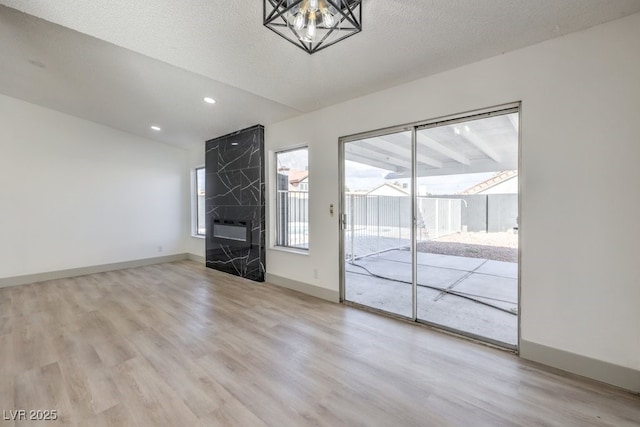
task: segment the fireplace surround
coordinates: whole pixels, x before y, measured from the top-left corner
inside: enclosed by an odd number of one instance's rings
[[[264,129],[260,124],[206,142],[205,166],[206,170],[205,204],[207,229],[206,236],[206,266],[211,268],[257,281],[264,281],[265,271],[265,209],[264,156]]]

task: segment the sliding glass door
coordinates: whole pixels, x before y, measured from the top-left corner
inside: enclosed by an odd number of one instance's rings
[[[342,242],[343,267],[342,296],[345,301],[390,313],[515,349],[518,342],[518,173],[519,110],[515,107],[400,129],[395,132],[372,133],[342,140],[343,165]]]
[[[412,261],[411,242],[411,218],[412,206],[411,189],[407,182],[401,183],[388,179],[389,173],[411,170],[411,132],[403,131],[344,143],[344,184],[343,193],[344,265],[345,299],[372,308],[409,318],[413,317],[412,300],[413,296],[411,265]],[[403,256],[398,259],[389,259],[386,254],[399,251]]]
[[[416,129],[417,240],[417,319],[488,341],[516,346],[518,326],[518,117],[517,111],[463,119],[443,124],[429,125]],[[442,163],[436,165],[428,164],[431,159]]]

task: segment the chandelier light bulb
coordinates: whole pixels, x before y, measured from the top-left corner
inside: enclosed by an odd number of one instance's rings
[[[318,10],[319,2],[318,0],[309,0],[308,5],[310,11],[314,12]]]
[[[315,37],[316,33],[316,16],[315,12],[310,12],[309,15],[308,21],[307,34],[308,38],[312,39]]]
[[[335,22],[334,17],[329,11],[326,7],[322,11],[322,17],[324,25],[326,28],[330,28],[334,26]]]
[[[299,31],[300,30],[304,27],[305,22],[305,18],[303,13],[299,12],[296,16],[294,22],[294,29]]]

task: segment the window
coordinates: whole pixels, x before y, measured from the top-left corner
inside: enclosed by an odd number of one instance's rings
[[[276,211],[276,245],[306,250],[308,249],[308,185],[309,181],[308,162],[308,147],[284,151],[275,153],[276,167],[276,184],[277,188]]]
[[[194,179],[194,183],[193,187],[195,191],[193,195],[194,199],[194,207],[195,211],[194,220],[194,235],[199,236],[206,236],[205,203],[205,167],[195,168]]]

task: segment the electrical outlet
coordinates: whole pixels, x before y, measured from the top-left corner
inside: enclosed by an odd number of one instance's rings
[[[318,269],[314,269],[313,272],[314,279],[318,279],[319,274],[318,273]]]
[[[157,247],[157,251],[159,252],[163,252],[163,247],[162,245],[158,245]]]

